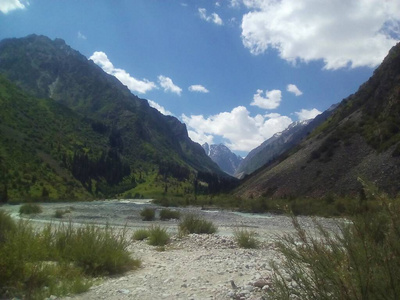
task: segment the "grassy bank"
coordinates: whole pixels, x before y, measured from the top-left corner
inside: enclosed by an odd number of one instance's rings
[[[126,236],[125,230],[116,231],[108,227],[100,228],[90,225],[75,228],[72,224],[48,225],[42,230],[35,230],[29,222],[25,221],[16,222],[7,214],[0,209],[0,298],[42,299],[53,295],[62,296],[84,292],[91,286],[96,276],[119,274],[135,268],[141,265],[139,261],[131,258],[127,248],[129,240]]]
[[[274,277],[268,295],[268,299],[381,299],[400,299],[400,219],[400,199],[390,199],[386,196],[378,193],[367,193],[367,199],[359,203],[352,216],[348,217],[348,222],[338,223],[338,231],[332,232],[327,230],[316,221],[315,225],[319,232],[318,236],[301,227],[294,216],[293,223],[297,232],[286,236],[277,243],[278,250],[284,258],[282,263],[273,263]]]

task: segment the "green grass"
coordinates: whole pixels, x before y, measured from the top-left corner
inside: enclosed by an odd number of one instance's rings
[[[129,243],[127,238],[125,228],[117,232],[108,226],[101,228],[94,225],[87,225],[83,227],[74,228],[71,223],[67,225],[62,224],[56,231],[56,236],[55,245],[61,256],[69,261],[73,262],[78,266],[82,268],[86,274],[97,276],[100,275],[110,275],[122,273],[128,270],[138,267],[139,262],[131,258],[127,249]]]
[[[6,213],[2,210],[0,210],[0,245],[4,242],[6,237],[9,232],[14,232],[16,228],[16,224],[15,223],[9,214]]]
[[[246,229],[238,229],[234,231],[234,238],[238,245],[242,248],[250,249],[254,249],[258,248],[260,243],[258,240],[254,231],[250,231]]]
[[[27,203],[20,206],[19,213],[22,214],[38,214],[42,212],[42,209],[40,205],[32,203]]]
[[[400,213],[400,199],[390,200],[386,197],[377,197],[373,206],[366,203],[361,203],[356,213],[346,222],[338,223],[338,230],[334,232],[327,230],[320,223],[314,222],[318,230],[318,235],[307,231],[300,226],[297,219],[292,219],[297,233],[285,236],[277,245],[279,251],[285,258],[281,264],[273,263],[274,274],[272,288],[268,294],[268,299],[400,299],[400,221],[398,217]]]
[[[22,220],[16,223],[5,213],[0,210],[0,271],[0,298],[43,299],[51,295],[64,296],[71,294],[85,292],[91,285],[93,280],[92,276],[119,274],[125,271],[138,267],[140,262],[131,258],[127,249],[128,243],[125,230],[115,231],[108,227],[104,228],[98,228],[93,226],[75,227],[71,224],[67,225],[63,224],[57,227],[51,224],[40,230],[33,228],[29,222]]]
[[[155,220],[155,209],[148,208],[144,208],[140,213],[140,217],[141,216],[143,221],[151,221]]]
[[[64,217],[65,214],[70,213],[70,210],[63,210],[57,209],[54,214],[55,219],[56,218],[60,218],[60,219]]]
[[[179,219],[180,219],[180,213],[181,212],[168,209],[162,209],[159,215],[161,220]]]
[[[149,237],[149,230],[145,229],[140,229],[136,230],[133,234],[132,239],[138,241],[144,240],[145,239]]]
[[[170,237],[166,229],[159,226],[151,226],[148,230],[149,235],[148,240],[148,244],[154,246],[164,246],[169,243],[170,239]]]
[[[183,217],[183,218],[179,224],[179,231],[184,234],[194,233],[199,234],[212,234],[216,232],[217,230],[217,226],[216,226],[210,221],[208,221],[201,217],[197,215],[193,214],[188,214]]]

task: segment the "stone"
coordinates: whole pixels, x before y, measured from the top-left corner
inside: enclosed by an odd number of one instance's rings
[[[255,282],[253,284],[254,287],[262,288],[269,283],[267,281],[263,279],[260,279]]]
[[[244,290],[251,292],[254,290],[254,287],[250,285],[248,285],[244,287]]]
[[[227,293],[227,297],[232,298],[234,298],[236,296],[235,292],[231,291]]]
[[[126,289],[119,289],[117,292],[125,295],[130,294],[130,290]]]

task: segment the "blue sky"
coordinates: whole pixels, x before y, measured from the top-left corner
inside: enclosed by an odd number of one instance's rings
[[[223,143],[242,156],[276,133],[285,129],[291,122],[311,118],[353,93],[368,79],[387,53],[400,39],[400,1],[396,0],[212,0],[71,0],[65,1],[43,0],[0,0],[0,38],[23,37],[32,33],[63,39],[72,47],[97,63],[107,72],[114,75],[140,97],[149,100],[151,104],[165,114],[172,114],[187,124],[190,137],[196,142]]]

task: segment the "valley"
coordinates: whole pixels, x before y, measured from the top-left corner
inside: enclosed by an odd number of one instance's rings
[[[305,0],[123,1],[56,1],[0,0],[0,299],[47,300],[126,300],[205,300],[400,299],[400,2],[395,0],[309,1]]]

